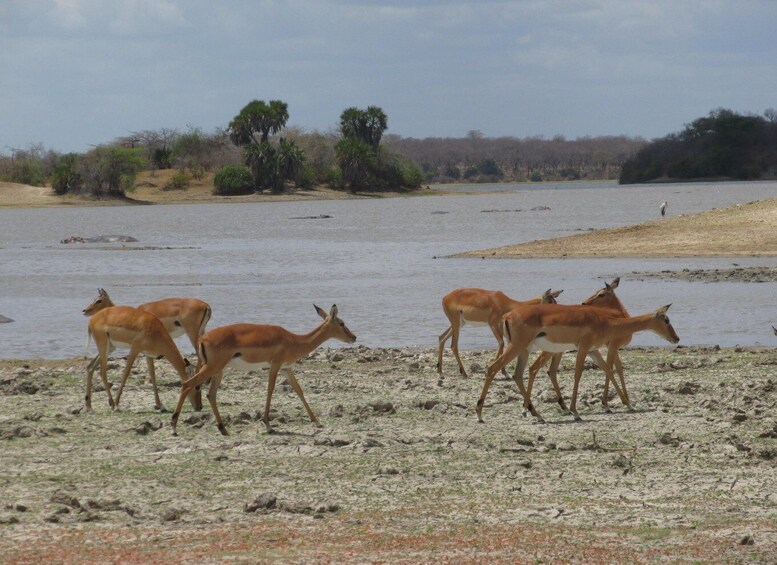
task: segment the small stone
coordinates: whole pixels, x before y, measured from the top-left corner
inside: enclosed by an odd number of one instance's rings
[[[276,507],[277,499],[275,496],[270,493],[265,492],[256,497],[253,502],[249,503],[244,506],[244,512],[249,513],[253,513],[259,510],[268,510]]]

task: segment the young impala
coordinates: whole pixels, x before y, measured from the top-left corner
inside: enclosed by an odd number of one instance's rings
[[[223,435],[228,435],[217,407],[216,398],[225,368],[229,366],[247,370],[269,368],[268,386],[263,421],[269,434],[273,431],[269,423],[270,405],[278,373],[282,367],[285,371],[288,382],[299,397],[310,419],[318,427],[322,426],[306,401],[302,390],[293,373],[292,366],[296,361],[310,353],[327,340],[334,338],[352,344],[357,338],[337,315],[337,308],[334,304],[329,313],[314,305],[315,310],[324,321],[308,334],[294,334],[279,326],[270,325],[238,324],[219,327],[209,331],[201,337],[198,352],[201,358],[201,368],[193,377],[184,383],[171,423],[174,436],[178,419],[187,394],[207,380],[212,379],[207,395],[219,430]]]
[[[616,278],[610,283],[605,283],[605,287],[597,291],[591,296],[582,302],[583,305],[594,306],[610,309],[624,317],[629,317],[628,312],[615,294],[615,290],[618,286],[620,278]],[[568,411],[559,387],[557,379],[557,370],[563,353],[551,353],[543,351],[531,366],[529,370],[530,380],[533,382],[538,372],[550,358],[551,362],[548,372],[552,384],[557,395],[557,401],[563,410]],[[620,380],[620,388],[617,382],[612,381],[616,391],[626,407],[632,409],[626,388],[623,373],[623,367],[618,350],[630,344],[631,338],[629,337],[619,343],[613,344],[616,349],[614,364]],[[606,373],[604,366],[605,361],[598,350],[594,349],[589,352],[589,357]],[[606,377],[602,401],[606,412],[610,412],[608,401],[610,380]]]
[[[519,387],[523,388],[522,379],[530,351],[538,349],[554,353],[577,349],[575,377],[570,410],[577,420],[581,419],[576,410],[577,394],[586,356],[592,349],[608,345],[608,351],[605,369],[607,378],[612,380],[612,367],[617,350],[617,344],[637,332],[650,330],[674,344],[680,341],[666,314],[670,304],[653,312],[639,316],[624,318],[611,310],[590,306],[543,304],[517,307],[504,317],[505,334],[508,338],[508,343],[502,355],[488,368],[484,385],[476,409],[479,421],[483,423],[482,410],[488,390],[497,372],[514,359],[518,358],[514,378]],[[530,394],[532,383],[531,377],[524,393],[524,405],[542,422],[541,417],[531,402]]]
[[[186,333],[196,353],[199,336],[204,333],[204,329],[211,317],[211,309],[209,305],[201,300],[193,298],[176,298],[163,299],[138,305],[137,309],[154,314],[162,323],[166,331],[174,339]],[[115,305],[108,294],[103,288],[98,288],[98,295],[92,303],[83,310],[84,316],[91,316],[104,309]],[[149,374],[149,381],[155,382],[156,377],[153,356],[146,356],[147,365]],[[192,403],[195,409],[199,411],[202,407],[201,393],[199,389],[192,395]],[[97,366],[99,355],[91,360],[87,367],[87,372],[93,372]],[[199,361],[196,368],[199,369]]]
[[[450,325],[439,337],[437,372],[442,375],[442,363],[443,353],[446,341],[451,337],[451,348],[458,364],[460,374],[466,378],[467,374],[459,355],[458,344],[460,329],[466,322],[475,325],[488,324],[498,342],[498,351],[497,356],[501,355],[504,347],[504,339],[501,320],[502,316],[516,307],[523,304],[556,303],[556,299],[563,291],[553,291],[549,289],[541,296],[523,302],[514,300],[500,291],[492,291],[476,288],[461,288],[451,292],[442,298],[442,304],[445,315],[450,320]]]
[[[172,338],[168,333],[160,320],[152,314],[135,308],[119,306],[112,306],[99,311],[89,319],[88,326],[87,347],[90,338],[94,340],[98,350],[98,358],[100,366],[100,376],[108,396],[109,405],[116,411],[129,373],[138,355],[143,354],[150,357],[163,356],[170,362],[178,373],[183,384],[190,376],[191,367],[181,355]],[[107,377],[107,360],[109,352],[117,348],[128,348],[129,352],[115,401],[112,396]],[[86,411],[91,411],[92,378],[94,370],[88,370],[87,375],[85,405]],[[150,373],[154,392],[156,409],[162,409],[154,374]]]

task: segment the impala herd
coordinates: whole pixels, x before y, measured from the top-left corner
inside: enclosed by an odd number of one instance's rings
[[[207,396],[220,434],[228,435],[217,406],[216,397],[226,366],[247,370],[267,368],[269,373],[266,401],[262,420],[268,433],[273,432],[269,417],[271,400],[279,371],[283,368],[288,383],[299,397],[310,419],[319,428],[321,424],[307,402],[291,366],[331,338],[352,344],[357,338],[338,316],[337,306],[333,305],[329,312],[313,305],[323,321],[307,334],[296,334],[276,325],[234,324],[205,331],[212,309],[203,301],[190,298],[169,298],[132,307],[114,305],[106,291],[99,289],[97,298],[82,312],[89,317],[87,341],[94,340],[99,354],[87,364],[85,411],[90,412],[93,374],[98,365],[110,407],[116,411],[128,376],[139,354],[146,355],[150,383],[153,387],[156,409],[163,409],[156,384],[154,358],[166,357],[181,378],[182,387],[171,421],[174,436],[183,404],[188,399],[196,411],[202,409],[201,386],[209,383]],[[680,341],[666,314],[670,304],[640,316],[630,316],[615,294],[619,282],[617,278],[579,305],[561,305],[556,300],[562,291],[548,290],[540,296],[526,301],[513,300],[502,292],[471,288],[456,289],[442,299],[443,310],[451,325],[439,336],[437,371],[442,376],[443,352],[448,338],[462,378],[468,377],[459,355],[458,342],[461,327],[466,324],[488,324],[498,343],[497,357],[487,369],[483,388],[476,405],[477,420],[483,423],[482,411],[489,388],[498,371],[507,375],[506,366],[517,359],[513,378],[524,400],[524,408],[540,421],[544,421],[531,400],[532,387],[538,371],[550,361],[548,373],[560,407],[580,420],[576,408],[579,385],[586,357],[590,357],[606,374],[602,402],[607,412],[610,383],[628,410],[632,409],[625,382],[619,350],[630,342],[634,333],[650,330],[672,343]],[[557,379],[557,372],[563,352],[577,351],[571,405],[566,407]],[[115,400],[107,377],[107,357],[117,347],[129,351]],[[197,364],[194,368],[180,353],[173,339],[185,333],[197,353]],[[540,351],[524,387],[523,376],[531,351]]]

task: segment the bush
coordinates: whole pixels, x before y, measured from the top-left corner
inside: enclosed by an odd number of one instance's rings
[[[67,193],[76,193],[81,189],[82,181],[81,177],[77,171],[78,155],[72,153],[63,156],[58,159],[50,179],[53,191],[58,195],[63,195]]]
[[[254,192],[254,184],[253,179],[249,171],[244,166],[226,165],[217,172],[214,178],[214,187],[213,194],[220,195],[239,195],[250,194]]]
[[[182,171],[177,171],[172,177],[169,182],[165,184],[162,188],[163,191],[181,190],[185,190],[189,188],[191,177]]]

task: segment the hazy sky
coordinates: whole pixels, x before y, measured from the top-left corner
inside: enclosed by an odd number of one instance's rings
[[[389,132],[406,137],[461,136],[476,128],[489,137],[619,135],[661,137],[718,107],[759,114],[777,106],[777,0],[707,0],[406,1],[263,0],[0,0],[0,153],[39,142],[58,151],[81,151],[139,130],[194,126],[209,132],[225,125],[252,99],[287,101],[290,124],[310,130],[334,128],[345,107],[379,105],[389,117]]]

